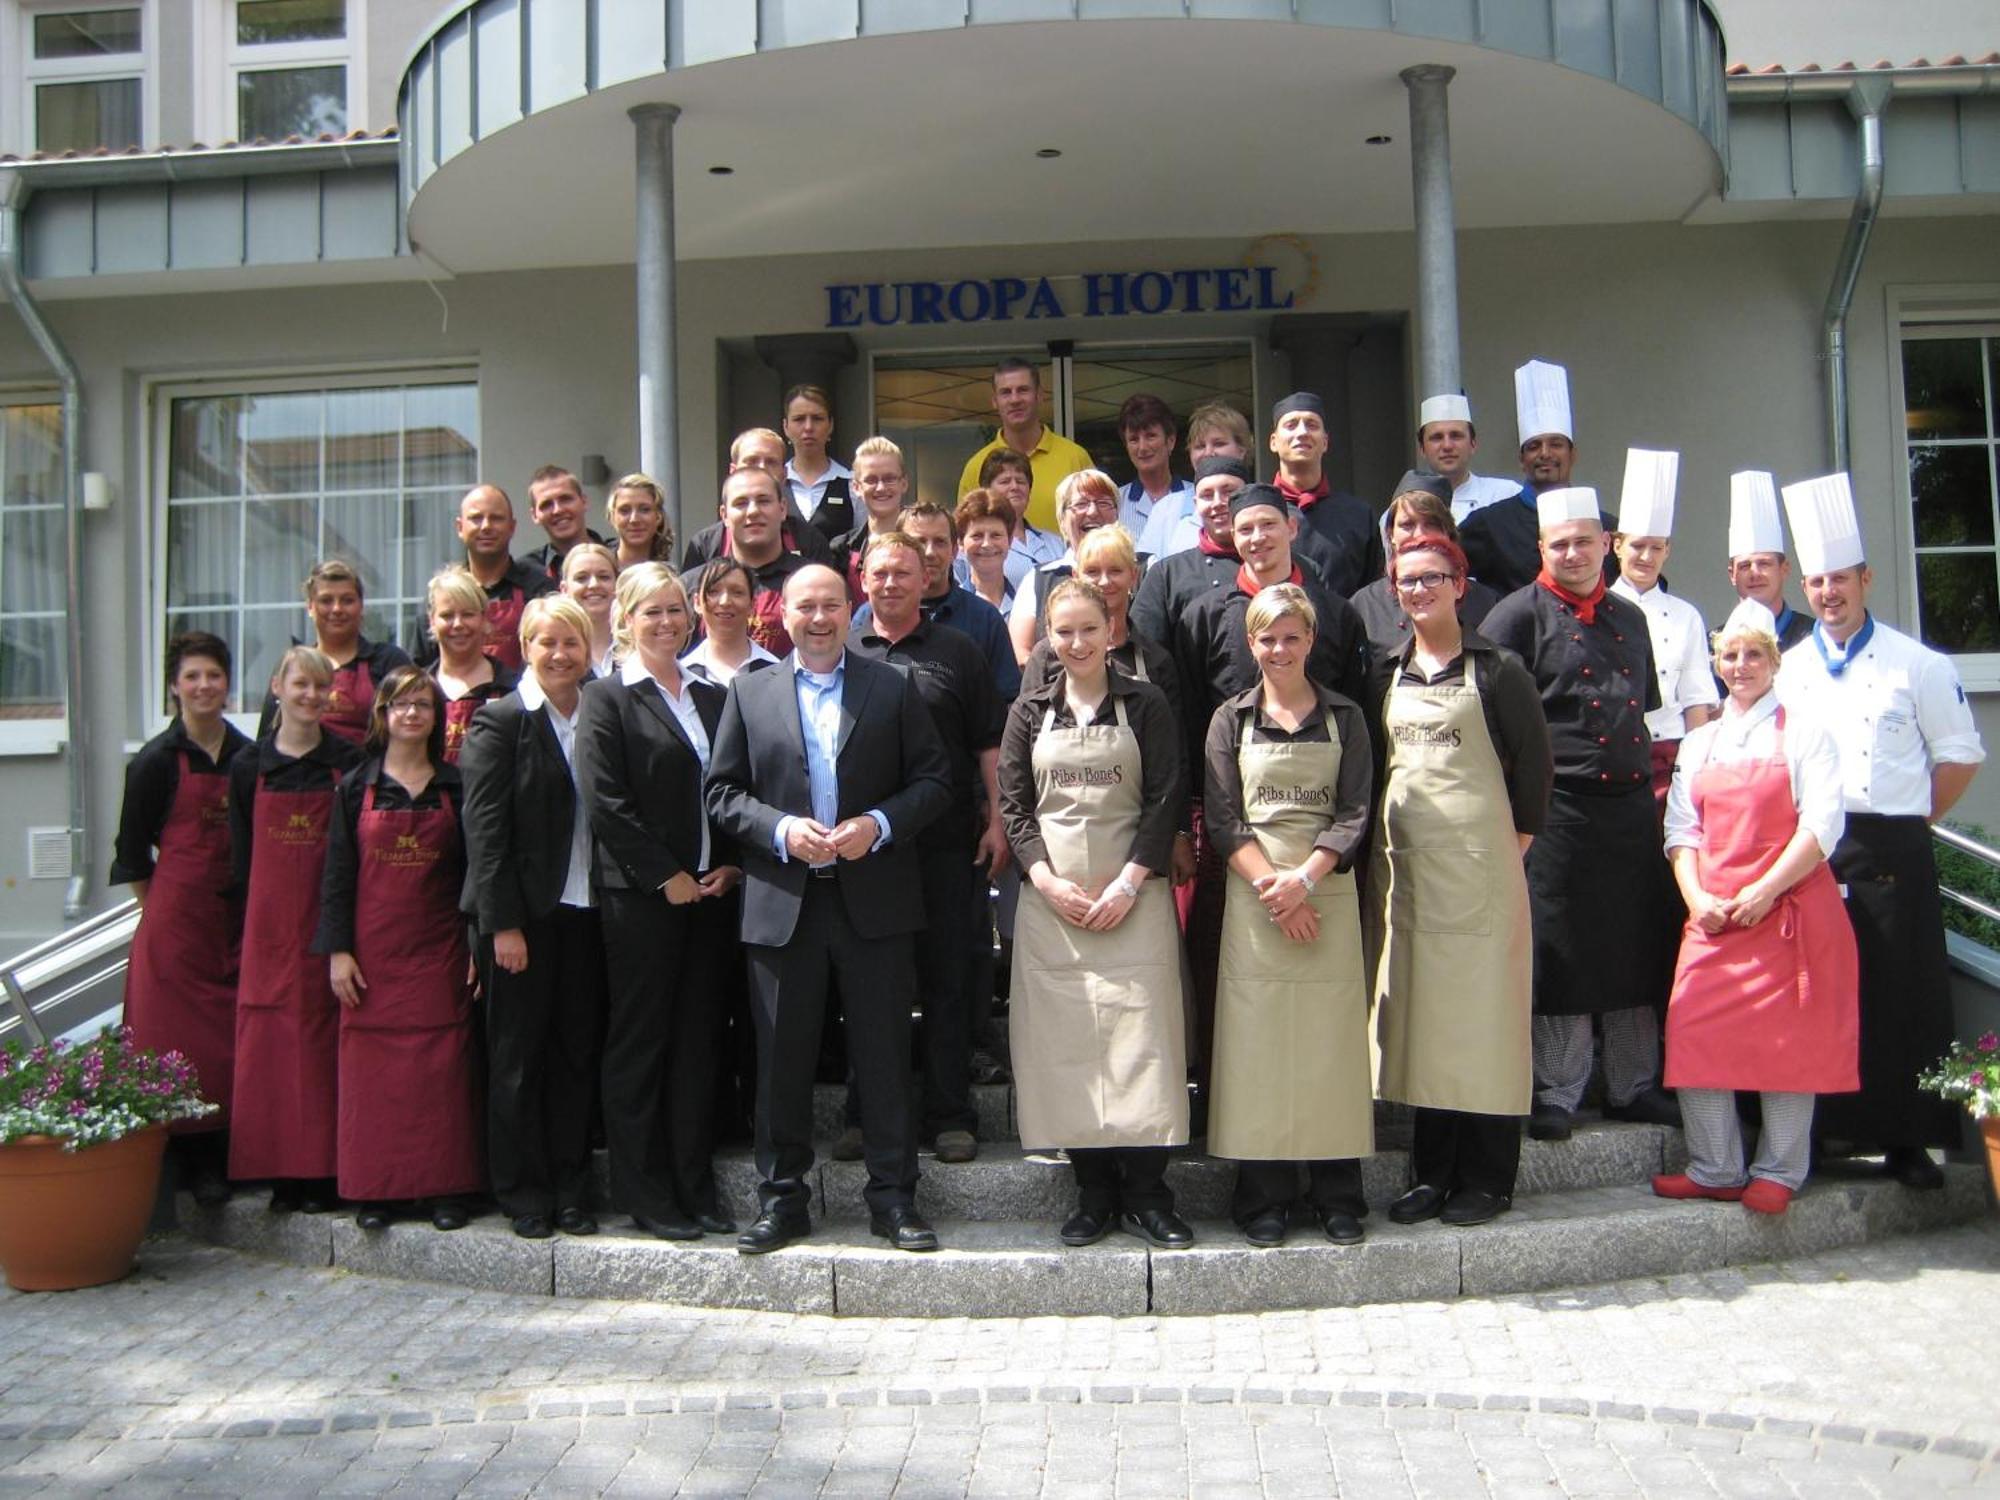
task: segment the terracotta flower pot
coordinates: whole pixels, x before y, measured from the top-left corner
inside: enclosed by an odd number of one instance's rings
[[[154,1206],[168,1131],[154,1126],[112,1142],[69,1153],[54,1138],[38,1137],[0,1146],[0,1261],[9,1287],[24,1291],[68,1290],[112,1282],[130,1273]]]
[[[1985,1147],[1990,1183],[1996,1198],[2000,1198],[2000,1115],[1981,1119],[1979,1123]]]

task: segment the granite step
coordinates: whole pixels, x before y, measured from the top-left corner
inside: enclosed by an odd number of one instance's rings
[[[1066,1162],[1056,1153],[1032,1151],[1010,1142],[984,1145],[972,1163],[940,1164],[929,1150],[920,1154],[917,1207],[934,1220],[1060,1222],[1074,1207],[1074,1179]],[[1656,1172],[1678,1169],[1684,1160],[1679,1131],[1642,1124],[1597,1123],[1580,1126],[1569,1142],[1524,1142],[1516,1195],[1645,1182]],[[1166,1174],[1181,1212],[1192,1218],[1227,1218],[1236,1164],[1192,1151],[1177,1153]],[[835,1222],[865,1219],[865,1164],[832,1161],[823,1142],[809,1176],[815,1213]],[[1406,1137],[1385,1131],[1378,1139],[1383,1148],[1362,1161],[1364,1193],[1373,1208],[1383,1209],[1408,1186]],[[731,1148],[717,1154],[716,1169],[720,1201],[740,1219],[755,1216],[757,1176],[749,1151]],[[619,1209],[608,1190],[608,1157],[600,1151],[594,1161],[594,1201]]]
[[[1058,1245],[1052,1224],[938,1219],[942,1250],[919,1256],[890,1250],[853,1219],[824,1219],[807,1239],[770,1256],[742,1257],[727,1236],[667,1244],[611,1222],[596,1237],[518,1240],[496,1213],[449,1234],[416,1220],[365,1233],[346,1215],[272,1214],[255,1195],[206,1211],[183,1194],[178,1205],[183,1228],[210,1242],[293,1263],[525,1295],[661,1301],[686,1305],[855,1316],[962,1317],[1227,1313],[1455,1298],[1584,1286],[1635,1277],[1664,1277],[1823,1251],[1973,1220],[1989,1212],[1984,1171],[1951,1164],[1943,1192],[1912,1193],[1857,1164],[1836,1164],[1816,1179],[1781,1218],[1758,1216],[1733,1204],[1660,1200],[1641,1184],[1568,1188],[1526,1195],[1498,1222],[1470,1229],[1393,1225],[1375,1214],[1363,1245],[1338,1247],[1303,1226],[1277,1249],[1251,1249],[1228,1222],[1197,1214],[1194,1247],[1162,1252],[1121,1234],[1080,1250]]]

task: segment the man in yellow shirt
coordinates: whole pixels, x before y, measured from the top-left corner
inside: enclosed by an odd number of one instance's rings
[[[1028,458],[1033,480],[1026,518],[1029,524],[1048,532],[1056,531],[1055,491],[1067,475],[1094,467],[1093,460],[1081,446],[1048,429],[1040,419],[1041,384],[1038,369],[1025,359],[1010,358],[1000,361],[993,374],[993,405],[1000,422],[1000,434],[970,457],[961,473],[958,488],[960,497],[977,486],[980,466],[988,455],[1004,446]]]

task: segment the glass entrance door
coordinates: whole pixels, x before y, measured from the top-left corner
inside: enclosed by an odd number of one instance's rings
[[[1115,423],[1119,405],[1131,394],[1150,391],[1167,403],[1184,432],[1188,414],[1207,401],[1223,401],[1255,419],[1253,352],[1247,340],[1175,347],[1091,346],[1051,359],[1044,350],[998,350],[931,356],[881,356],[873,367],[874,429],[902,447],[911,471],[911,499],[955,505],[959,475],[968,456],[994,438],[998,428],[991,404],[991,370],[998,360],[1014,353],[1037,361],[1043,372],[1042,422],[1084,446],[1100,466],[1122,484],[1134,477]],[[1184,440],[1173,461],[1176,473],[1188,474]]]

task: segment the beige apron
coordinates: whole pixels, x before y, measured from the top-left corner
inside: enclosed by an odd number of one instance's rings
[[[1495,1115],[1527,1114],[1532,1086],[1530,1039],[1532,943],[1526,880],[1501,764],[1484,719],[1475,655],[1466,655],[1464,682],[1411,687],[1393,679],[1384,708],[1389,760],[1370,869],[1372,941],[1380,945],[1375,974],[1381,1098],[1419,1106]]]
[[[1322,1160],[1368,1156],[1374,1149],[1367,985],[1353,872],[1327,874],[1309,897],[1321,921],[1319,935],[1311,944],[1286,939],[1264,910],[1252,882],[1229,870],[1219,958],[1209,1150],[1214,1156],[1251,1160]],[[1339,742],[1253,744],[1254,713],[1246,720],[1237,754],[1246,819],[1264,856],[1280,871],[1302,865],[1331,819],[1341,756]]]
[[[1016,920],[1010,1030],[1020,1138],[1028,1148],[1180,1145],[1187,1142],[1189,1122],[1179,942],[1167,881],[1149,877],[1124,920],[1109,932],[1089,932],[1067,923],[1025,879]],[[1040,830],[1052,871],[1096,893],[1116,878],[1128,858],[1144,801],[1138,736],[1127,726],[1124,702],[1113,694],[1113,721],[1056,729],[1053,708],[1046,714],[1033,753]]]

